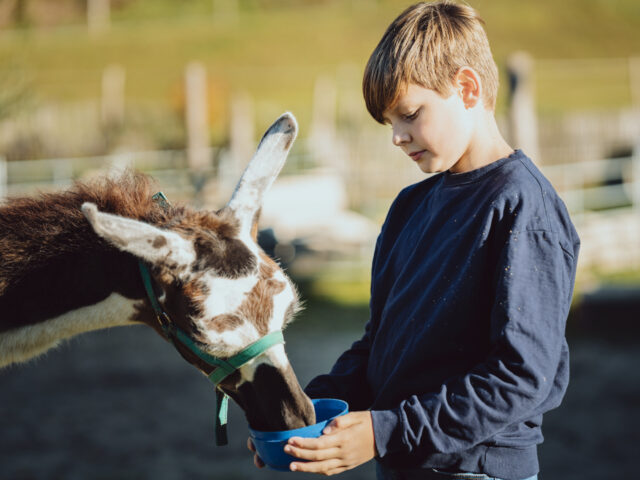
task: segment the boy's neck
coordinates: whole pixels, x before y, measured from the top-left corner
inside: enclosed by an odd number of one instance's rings
[[[478,169],[492,163],[513,153],[514,150],[505,140],[499,130],[493,113],[482,108],[477,115],[476,128],[471,140],[466,151],[457,163],[448,170],[452,173],[462,173]]]

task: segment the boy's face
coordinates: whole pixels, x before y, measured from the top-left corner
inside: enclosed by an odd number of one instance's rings
[[[409,84],[396,103],[384,111],[384,118],[392,127],[394,144],[402,149],[419,167],[424,173],[433,173],[448,170],[457,173],[468,170],[466,161],[474,130],[474,120],[470,110],[465,107],[462,93],[454,89],[445,99],[433,90],[414,84]]]

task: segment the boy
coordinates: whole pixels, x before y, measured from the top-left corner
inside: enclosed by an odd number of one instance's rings
[[[568,383],[568,350],[564,332],[574,283],[579,241],[562,201],[529,158],[519,150],[513,150],[500,135],[493,115],[499,77],[480,18],[472,8],[444,1],[411,6],[392,23],[368,61],[362,86],[368,110],[378,122],[391,124],[393,143],[405,151],[423,172],[437,174],[403,190],[392,204],[378,239],[372,266],[370,317],[363,337],[339,358],[329,374],[316,377],[305,390],[310,397],[332,397],[347,400],[352,412],[337,419],[316,439],[292,438],[284,451],[310,462],[292,462],[291,470],[328,474],[339,473],[376,457],[378,479],[495,478],[513,480],[538,478],[537,444],[542,443],[542,414],[560,404]]]

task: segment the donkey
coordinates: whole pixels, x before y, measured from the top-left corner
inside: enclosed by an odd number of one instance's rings
[[[0,367],[30,359],[57,345],[61,340],[89,331],[122,325],[145,324],[172,341],[181,355],[207,376],[214,375],[218,367],[205,359],[215,357],[224,363],[250,345],[285,328],[300,307],[296,288],[280,268],[256,245],[257,223],[264,195],[281,170],[298,130],[296,119],[286,112],[267,130],[226,206],[216,212],[200,211],[153,200],[153,184],[148,176],[128,170],[118,178],[106,177],[87,183],[76,183],[69,191],[30,198],[17,198],[0,205]],[[238,368],[228,371],[217,387],[244,409],[250,428],[266,431],[298,428],[315,422],[314,406],[302,390],[288,360],[282,343],[275,343]],[[182,332],[182,341],[166,332]],[[142,270],[150,277],[146,284],[141,277]]]

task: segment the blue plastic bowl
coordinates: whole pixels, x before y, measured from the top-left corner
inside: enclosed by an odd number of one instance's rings
[[[258,454],[265,464],[272,469],[280,471],[290,471],[289,466],[292,461],[304,461],[285,453],[284,448],[289,438],[298,437],[315,438],[321,436],[322,431],[331,420],[348,412],[348,404],[342,400],[334,399],[314,399],[312,401],[315,411],[317,424],[291,430],[267,432],[253,430],[249,428],[250,436]]]

